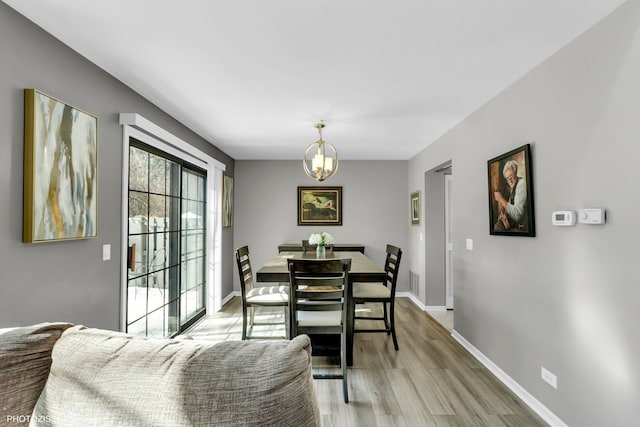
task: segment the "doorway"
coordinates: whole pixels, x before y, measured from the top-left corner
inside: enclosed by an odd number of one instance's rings
[[[127,287],[126,300],[126,332],[143,336],[170,337],[182,331],[205,313],[206,259],[206,171],[131,138],[129,146]]]
[[[453,180],[451,160],[425,173],[425,293],[425,304],[428,312],[447,329],[452,330],[453,326],[454,286],[453,268],[454,258],[454,249],[453,245],[454,229],[452,210]]]

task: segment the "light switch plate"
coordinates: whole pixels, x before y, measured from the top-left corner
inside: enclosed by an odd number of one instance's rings
[[[541,378],[546,382],[552,387],[557,390],[557,377],[549,371],[543,367],[541,367]]]
[[[474,250],[473,249],[473,239],[466,238],[466,249],[470,251]]]
[[[109,244],[104,244],[102,248],[102,260],[105,261],[110,260],[111,256],[111,245]]]

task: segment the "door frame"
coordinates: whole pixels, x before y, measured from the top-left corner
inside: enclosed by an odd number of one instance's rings
[[[454,308],[453,287],[454,283],[453,278],[453,242],[451,216],[452,216],[451,207],[452,174],[445,174],[444,180],[445,186],[445,207],[444,205],[445,211],[445,307],[449,310]]]
[[[206,237],[206,282],[205,308],[209,314],[217,311],[222,307],[221,283],[222,279],[221,268],[221,243],[222,181],[223,173],[226,169],[226,165],[158,126],[136,113],[120,113],[119,122],[123,127],[122,180],[121,245],[121,295],[120,330],[124,332],[126,328],[127,280],[127,256],[128,238],[127,234],[128,214],[128,182],[129,144],[130,138],[134,138],[142,142],[195,165],[207,171],[207,182],[206,197],[207,203],[206,222],[207,226]]]

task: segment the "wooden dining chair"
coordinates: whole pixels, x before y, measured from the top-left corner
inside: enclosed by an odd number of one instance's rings
[[[311,252],[315,252],[317,247],[317,245],[309,243],[309,240],[302,240],[302,248],[304,253]],[[326,245],[325,248],[326,253],[330,253],[333,252],[334,245],[332,244],[330,245]]]
[[[316,249],[316,245],[311,244],[310,245],[309,240],[302,240],[302,246],[303,252],[315,252]]]
[[[341,374],[324,374],[314,373],[314,379],[342,379],[344,403],[348,403],[347,361],[346,355],[347,319],[347,293],[349,284],[348,275],[351,265],[351,259],[313,260],[302,260],[290,259],[288,263],[290,278],[290,317],[291,337],[303,334],[317,335],[326,334],[340,334],[340,356]]]
[[[249,250],[248,246],[244,246],[235,250],[238,271],[240,277],[243,317],[242,336],[242,340],[253,339],[280,339],[287,338],[289,328],[288,324],[289,312],[288,308],[289,294],[289,290],[288,286],[254,286],[254,280],[249,255]],[[256,307],[284,307],[284,322],[255,322],[255,311]],[[252,334],[254,325],[278,325],[284,323],[285,331],[285,336],[253,336]]]
[[[385,332],[392,335],[395,351],[399,350],[395,328],[395,300],[396,286],[402,253],[401,249],[392,245],[387,245],[385,267],[386,276],[384,283],[353,283],[353,299],[355,304],[362,303],[382,303],[383,315],[379,317],[354,316],[354,319],[384,321],[385,328],[375,329],[358,329],[354,327],[354,333]],[[389,310],[386,309],[389,304]]]

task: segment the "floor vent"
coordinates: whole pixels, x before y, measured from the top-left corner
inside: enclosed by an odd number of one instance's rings
[[[414,294],[414,295],[418,295],[419,285],[419,277],[418,273],[411,271],[408,273],[410,274],[409,281],[409,286],[410,292]]]

